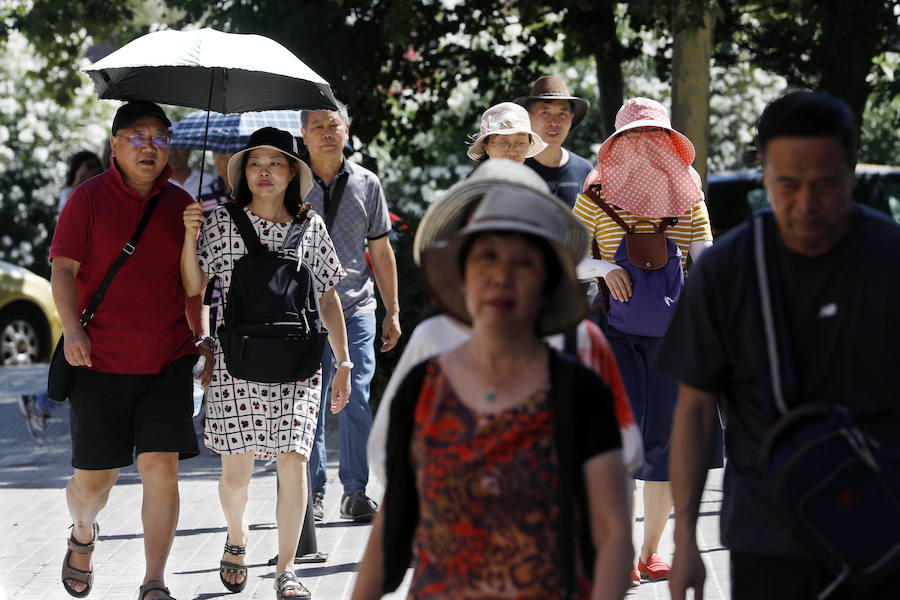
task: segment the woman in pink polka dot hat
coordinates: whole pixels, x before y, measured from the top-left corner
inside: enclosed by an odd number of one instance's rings
[[[678,383],[655,368],[653,361],[655,351],[681,287],[688,254],[695,260],[713,241],[700,178],[691,165],[696,151],[688,138],[672,128],[667,110],[659,102],[639,96],[626,101],[616,115],[616,131],[601,145],[596,166],[589,175],[573,210],[593,234],[597,244],[594,257],[602,260],[599,270],[609,290],[610,306],[604,328],[624,380],[632,409],[644,438],[645,464],[632,475],[643,481],[644,533],[638,562],[632,569],[632,584],[637,585],[643,579],[667,579],[670,566],[658,553],[658,545],[673,505],[668,467],[669,440]],[[638,223],[636,232],[663,230],[668,255],[662,259],[663,266],[637,263],[623,241],[626,230]]]

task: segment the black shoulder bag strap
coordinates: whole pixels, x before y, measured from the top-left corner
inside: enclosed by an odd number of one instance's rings
[[[562,588],[560,596],[564,600],[574,600],[576,596],[575,567],[575,520],[576,508],[574,475],[577,468],[575,456],[574,439],[573,385],[574,373],[573,363],[557,355],[551,349],[550,356],[552,408],[554,420],[553,435],[559,467],[560,512],[559,517],[559,552],[562,569]]]
[[[114,262],[110,267],[100,285],[81,315],[80,321],[83,328],[94,315],[114,276],[127,259],[132,255],[159,201],[160,193],[150,199],[142,217],[132,235]]]
[[[332,230],[336,216],[350,173],[345,170],[338,174],[338,178],[336,182],[333,190],[328,200],[324,221],[329,234]]]

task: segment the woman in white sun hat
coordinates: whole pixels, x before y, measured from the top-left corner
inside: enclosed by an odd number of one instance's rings
[[[713,242],[700,176],[691,166],[695,153],[690,139],[672,128],[666,108],[652,99],[639,97],[627,100],[616,114],[615,131],[600,147],[597,161],[573,210],[593,234],[600,254],[602,278],[608,287],[610,304],[604,331],[613,350],[644,442],[644,465],[632,475],[644,482],[644,532],[638,563],[632,569],[632,583],[637,586],[642,578],[654,580],[667,578],[670,567],[658,553],[658,544],[673,505],[668,468],[669,439],[678,383],[655,368],[653,354],[680,292],[689,253],[694,260]],[[658,264],[636,261],[632,234],[627,246],[624,227],[636,226],[637,231],[663,231],[656,239],[664,243]]]
[[[479,133],[475,136],[466,154],[473,160],[479,162],[492,158],[504,158],[524,164],[525,159],[537,155],[548,146],[531,128],[529,113],[521,106],[511,102],[503,102],[489,108],[482,114]]]

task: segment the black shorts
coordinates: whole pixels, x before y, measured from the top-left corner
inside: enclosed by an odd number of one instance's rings
[[[85,470],[100,470],[124,467],[133,464],[133,455],[145,452],[178,452],[181,459],[196,456],[199,452],[193,425],[192,368],[198,357],[194,355],[185,355],[174,361],[157,374],[119,374],[77,369],[72,391],[69,397],[71,408],[72,467]]]

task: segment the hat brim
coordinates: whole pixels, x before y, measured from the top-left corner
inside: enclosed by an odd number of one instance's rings
[[[542,95],[540,96],[527,96],[517,97],[514,102],[528,109],[528,104],[534,101],[542,101],[567,100],[573,103],[573,119],[571,128],[575,128],[584,118],[590,105],[589,101],[583,98],[573,96],[553,95]]]
[[[464,228],[476,205],[497,184],[510,184],[511,180],[492,177],[476,181],[466,180],[459,182],[446,191],[442,197],[431,204],[418,225],[413,244],[413,258],[416,265],[422,265],[421,258],[426,249],[453,238]],[[528,189],[529,192],[539,193],[549,202],[556,204],[566,223],[564,242],[570,253],[580,259],[589,252],[591,235],[587,228],[561,200],[550,194]]]
[[[478,136],[467,151],[467,156],[471,159],[477,161],[486,155],[486,150],[484,146],[484,142],[490,135],[512,135],[520,133],[527,133],[530,137],[530,144],[524,158],[530,158],[540,153],[547,147],[547,143],[542,140],[539,135],[530,130],[523,130],[517,129],[508,129],[498,130],[483,134]]]
[[[233,154],[230,158],[227,164],[227,176],[232,190],[237,190],[242,176],[241,169],[244,154],[252,150],[260,148],[270,149],[281,153],[291,157],[299,163],[300,191],[301,199],[303,202],[313,186],[313,180],[311,171],[308,165],[297,154],[268,144],[262,144],[255,146],[243,149]]]
[[[545,232],[538,227],[531,227],[519,221],[494,221],[481,221],[468,227],[452,240],[441,242],[424,250],[421,255],[423,280],[436,304],[447,314],[470,327],[474,322],[466,306],[463,276],[459,263],[459,256],[464,243],[472,235],[497,231],[536,235],[547,241],[554,253],[560,266],[561,278],[550,292],[537,320],[537,335],[544,336],[568,330],[577,325],[587,314],[587,302],[577,277],[571,253],[565,246],[545,237]]]
[[[687,137],[676,130],[660,121],[654,120],[638,120],[630,123],[618,129],[601,144],[597,156],[599,164],[608,151],[616,137],[622,133],[638,127],[656,127],[667,130],[672,134],[673,144],[677,153],[686,165],[691,165],[695,157],[695,150],[693,144]]]

